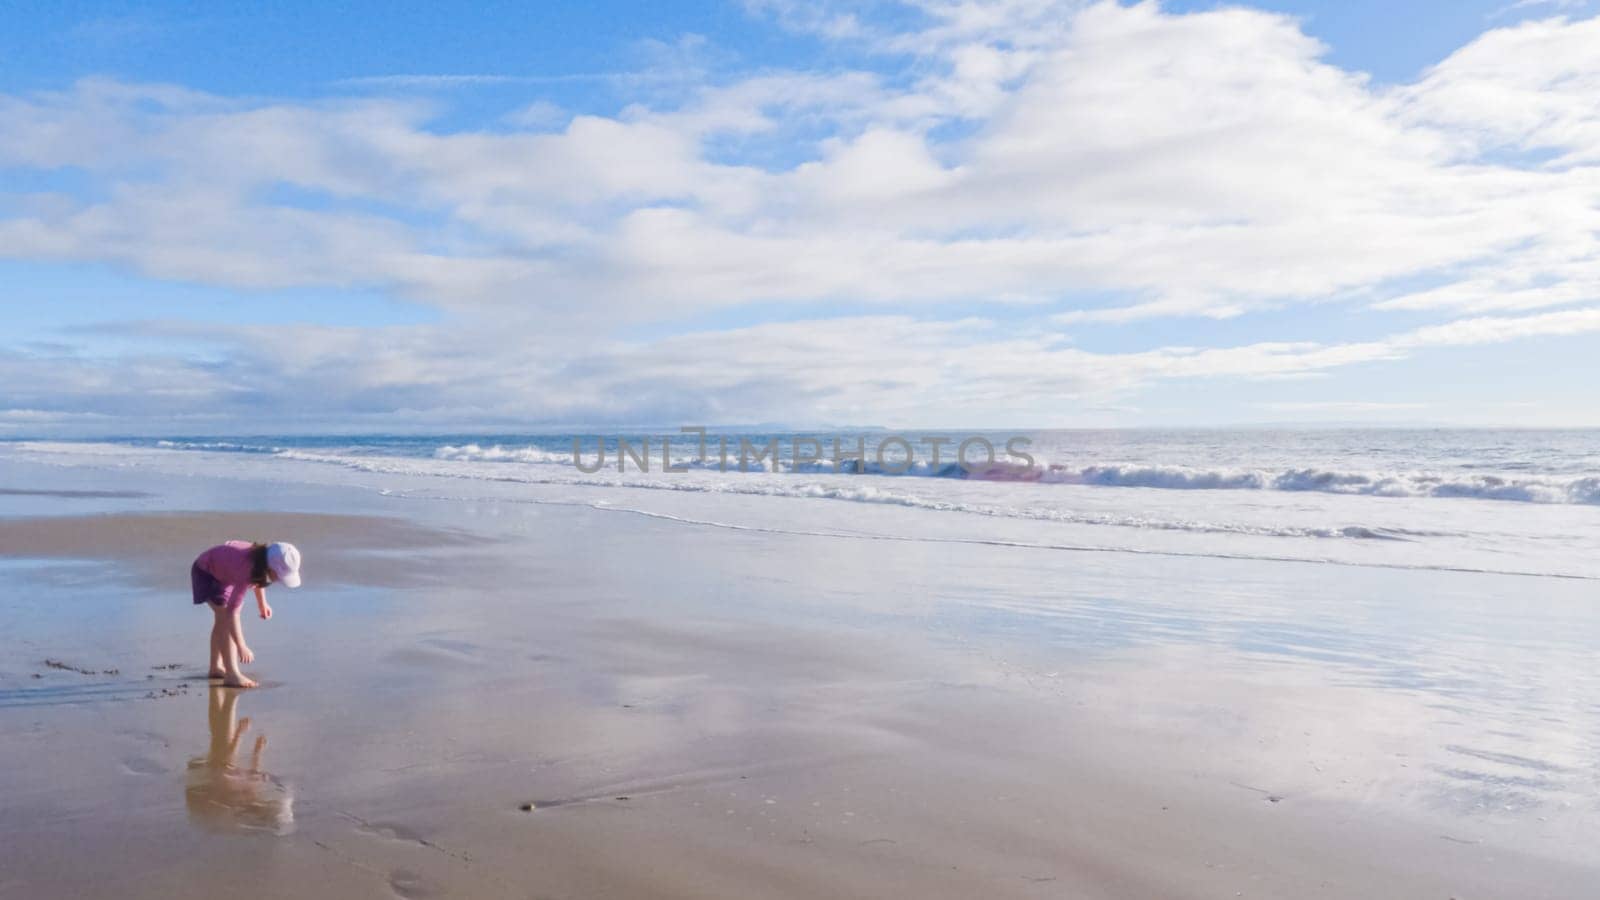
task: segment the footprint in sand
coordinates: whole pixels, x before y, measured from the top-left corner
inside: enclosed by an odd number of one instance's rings
[[[116,732],[117,736],[131,741],[159,746],[163,749],[170,748],[171,744],[167,738],[155,732],[137,729],[124,729]]]
[[[441,639],[424,639],[410,646],[391,651],[382,657],[386,662],[410,666],[451,667],[470,668],[482,665],[484,661],[481,647],[469,642]]]
[[[439,887],[416,872],[404,869],[397,869],[392,872],[389,881],[391,889],[399,896],[408,900],[418,900],[439,895],[440,891]]]
[[[123,759],[121,763],[122,767],[131,774],[146,775],[153,775],[162,774],[168,771],[166,767],[154,760],[148,758],[135,756]]]
[[[357,830],[361,833],[388,840],[419,845],[427,848],[444,851],[417,831],[404,825],[385,823],[373,823],[357,820],[359,824]]]

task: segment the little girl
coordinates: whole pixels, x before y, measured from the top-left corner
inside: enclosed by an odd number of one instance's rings
[[[294,545],[282,542],[264,544],[241,541],[229,541],[206,550],[198,556],[190,569],[194,604],[210,604],[215,618],[210,640],[209,677],[222,679],[225,686],[245,688],[256,687],[257,683],[244,675],[238,666],[253,662],[254,654],[244,642],[240,618],[246,591],[253,588],[261,619],[270,619],[273,611],[266,601],[265,586],[279,581],[289,588],[300,587],[300,553]]]

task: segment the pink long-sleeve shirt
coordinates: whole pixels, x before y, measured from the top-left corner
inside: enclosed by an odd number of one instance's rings
[[[253,565],[251,552],[252,542],[232,540],[206,550],[197,557],[194,564],[215,579],[220,587],[220,595],[223,605],[229,608],[236,608],[241,605],[253,585],[251,579]]]

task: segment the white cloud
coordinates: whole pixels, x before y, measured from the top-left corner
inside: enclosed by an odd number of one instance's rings
[[[763,75],[704,91],[677,110],[636,109],[620,119],[576,115],[561,133],[432,133],[426,106],[385,101],[249,105],[182,92],[87,83],[68,95],[10,99],[0,157],[23,166],[79,165],[106,179],[111,199],[76,213],[10,221],[5,238],[11,255],[112,259],[160,276],[260,287],[266,269],[288,283],[377,284],[450,307],[544,296],[552,306],[580,296],[681,311],[762,301],[1051,300],[1089,290],[1137,297],[1139,313],[1219,315],[1370,287],[1415,273],[1487,264],[1530,281],[1548,280],[1549,267],[1593,255],[1597,223],[1594,174],[1462,159],[1492,122],[1496,147],[1518,139],[1579,154],[1600,146],[1586,80],[1555,110],[1483,117],[1482,92],[1536,95],[1589,63],[1583,48],[1600,22],[1526,25],[1480,39],[1406,91],[1388,94],[1317,60],[1322,49],[1284,18],[1234,8],[1190,17],[1100,3],[1062,21],[1055,44],[1019,51],[969,43],[950,48],[948,75],[895,94],[868,75]],[[808,116],[831,128],[796,147],[803,159],[791,168],[767,169],[711,159],[705,141],[718,135],[763,133]],[[262,198],[277,184],[392,208],[392,216],[292,209]],[[988,37],[1014,10],[934,6],[944,23],[926,33]],[[177,183],[186,202],[210,211],[202,234],[179,234],[149,227]],[[930,120],[983,114],[972,137],[939,142],[925,132]],[[752,248],[741,270],[710,245]],[[951,78],[994,98],[981,103],[951,87]],[[345,239],[294,241],[321,228]],[[308,259],[304,244],[329,246],[325,259]],[[150,236],[142,242],[107,240],[107,232]],[[1513,60],[1538,58],[1535,77]]]
[[[919,26],[893,31],[872,10],[766,1],[748,4],[786,25],[867,53],[862,68],[823,72],[765,71],[688,83],[687,95],[647,92],[617,116],[573,114],[539,103],[482,131],[438,131],[438,105],[371,94],[504,76],[395,76],[363,81],[357,98],[318,102],[219,97],[176,87],[87,80],[64,92],[0,97],[0,170],[78,172],[88,189],[0,198],[0,254],[19,259],[109,263],[153,277],[240,288],[375,287],[447,311],[448,325],[382,335],[390,351],[363,363],[339,362],[372,333],[301,329],[294,347],[257,334],[259,366],[294,378],[339,371],[350,389],[330,400],[370,408],[499,408],[550,417],[704,404],[708,413],[760,417],[763,392],[780,385],[798,410],[881,419],[846,397],[850,378],[882,383],[900,413],[1023,403],[1007,370],[971,359],[988,353],[1029,367],[1032,387],[1087,401],[1165,379],[1297,377],[1435,347],[1593,331],[1600,245],[1600,19],[1533,22],[1486,33],[1408,85],[1384,87],[1323,61],[1324,49],[1290,18],[1236,7],[1176,16],[1155,6],[1015,0],[911,3]],[[1332,302],[1443,316],[1436,324],[1377,340],[1340,343],[1258,342],[1232,347],[1094,354],[1070,347],[1052,328],[1177,316],[1244,317],[1263,309]],[[736,308],[824,302],[896,313],[622,343],[626,329]],[[1000,303],[1037,310],[1024,326],[948,325],[949,312]],[[224,397],[251,388],[149,359],[142,371]],[[82,375],[82,396],[121,396],[101,377],[124,362],[56,361]],[[675,80],[703,78],[694,41],[660,46]],[[551,401],[541,381],[588,367],[608,374]],[[0,396],[0,405],[34,408],[49,389]],[[40,366],[11,360],[44,385],[58,385]],[[849,373],[796,380],[783,367]],[[649,370],[649,390],[622,365]],[[542,364],[525,368],[530,341]]]
[[[835,40],[865,37],[866,29],[855,13],[826,2],[800,2],[796,0],[743,0],[744,7],[752,13],[772,17],[784,27],[794,31],[817,35]]]
[[[1590,0],[1517,0],[1490,12],[1486,18],[1490,20],[1495,20],[1520,10],[1572,11],[1584,9],[1588,4]]]
[[[1342,414],[1363,414],[1393,412],[1411,412],[1428,408],[1427,404],[1406,402],[1360,401],[1282,401],[1256,404],[1261,408],[1284,412],[1330,412]]]
[[[508,85],[552,85],[589,82],[626,81],[638,77],[629,72],[589,72],[537,76],[494,74],[394,74],[346,78],[335,82],[337,86],[380,89],[411,88],[432,90],[465,87]]]
[[[1460,142],[1463,153],[1481,153],[1487,150],[1548,151],[1552,156],[1542,166],[1556,168],[1600,161],[1600,110],[1593,101],[1600,89],[1600,70],[1595,49],[1600,43],[1600,16],[1576,22],[1557,18],[1489,31],[1431,69],[1420,82],[1403,92],[1408,116],[1441,128]]]
[[[87,409],[127,418],[245,419],[261,430],[324,422],[342,428],[371,417],[399,417],[407,427],[491,426],[500,423],[649,423],[784,420],[799,422],[893,422],[912,426],[1039,423],[1079,410],[1105,408],[1148,386],[1180,381],[1320,378],[1348,366],[1389,362],[1454,348],[1600,332],[1600,306],[1525,316],[1482,317],[1398,332],[1375,340],[1343,342],[1261,342],[1221,348],[1165,347],[1134,353],[1087,352],[1049,334],[1014,335],[985,319],[926,321],[899,314],[767,324],[646,341],[542,342],[484,327],[230,327],[169,323],[111,325],[118,336],[159,346],[179,342],[211,349],[179,358],[154,354],[93,359],[69,353],[0,354],[0,407],[63,413]],[[1370,401],[1346,401],[1320,410],[1345,415],[1381,411]]]

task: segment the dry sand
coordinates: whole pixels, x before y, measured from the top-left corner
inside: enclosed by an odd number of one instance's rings
[[[1344,684],[1313,667],[1271,675],[1184,655],[1193,649],[1113,653],[1046,672],[1004,652],[983,621],[952,621],[946,598],[996,588],[993,571],[1029,564],[1027,555],[905,548],[906,559],[854,559],[848,543],[707,532],[591,511],[565,510],[422,525],[392,516],[272,513],[112,514],[0,521],[0,648],[0,897],[363,897],[1595,897],[1600,874],[1577,842],[1506,830],[1502,820],[1415,801],[1437,778],[1442,737],[1411,727],[1421,699]],[[245,624],[265,687],[244,693],[208,685],[202,672],[207,616],[188,608],[187,560],[210,543],[233,536],[292,538],[307,551],[307,588],[272,592],[276,619]],[[830,565],[784,566],[822,553]]]

